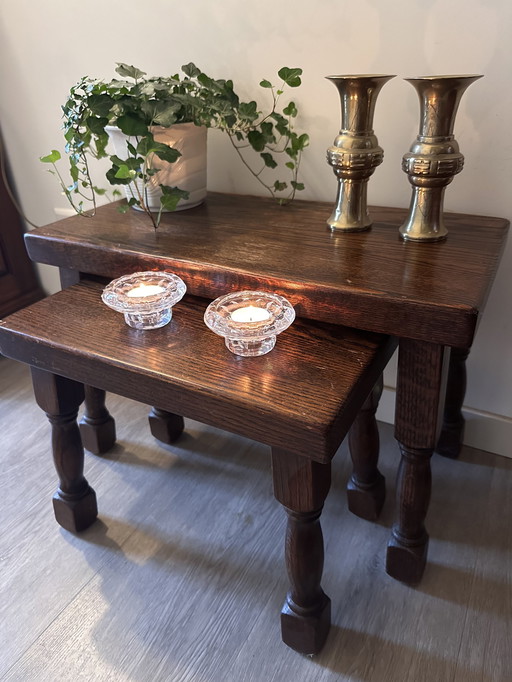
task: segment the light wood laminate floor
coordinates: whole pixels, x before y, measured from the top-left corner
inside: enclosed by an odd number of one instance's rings
[[[385,549],[393,516],[394,480],[399,455],[389,425],[381,425],[381,468],[387,479],[388,496],[380,522],[368,523],[348,513],[344,490],[350,469],[345,443],[333,462],[333,483],[322,518],[326,550],[323,585],[333,602],[333,626],[325,648],[317,658],[303,657],[280,642],[279,613],[288,585],[282,555],[286,515],[272,496],[269,449],[261,444],[186,420],[186,435],[174,446],[162,446],[151,437],[146,420],[148,407],[111,395],[107,403],[117,423],[118,445],[104,458],[86,454],[86,476],[97,492],[100,518],[87,532],[75,537],[55,523],[50,500],[57,482],[51,459],[48,421],[33,401],[28,368],[0,357],[0,521],[0,680],[27,682],[88,681],[181,682],[321,682],[347,680],[361,682],[512,682],[512,461],[466,447],[459,461],[433,458],[433,494],[428,520],[430,534],[429,563],[422,582],[416,589],[394,582],[384,571]]]

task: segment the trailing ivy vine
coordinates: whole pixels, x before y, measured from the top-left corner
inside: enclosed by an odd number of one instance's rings
[[[189,194],[179,188],[160,185],[162,192],[160,213],[154,214],[148,209],[146,191],[150,178],[158,171],[151,167],[150,159],[153,154],[165,162],[174,163],[180,155],[179,151],[155,140],[151,130],[152,126],[171,126],[176,123],[192,122],[196,125],[216,128],[226,133],[245,166],[272,197],[282,204],[290,202],[305,186],[297,179],[302,153],[309,143],[308,134],[295,132],[294,125],[298,110],[294,100],[281,104],[286,87],[295,88],[301,85],[302,69],[283,67],[278,72],[279,82],[277,86],[265,78],[258,85],[270,95],[270,106],[266,114],[256,101],[242,102],[234,89],[232,80],[213,79],[192,63],[182,66],[181,72],[170,77],[151,77],[136,67],[120,63],[115,70],[120,77],[107,82],[85,76],[73,86],[63,107],[64,133],[71,183],[65,181],[56,164],[62,157],[56,149],[40,160],[52,166],[50,170],[58,179],[65,195],[77,213],[90,216],[89,204],[96,209],[96,197],[104,195],[107,190],[92,183],[90,164],[91,159],[109,158],[110,164],[105,178],[114,188],[112,198],[120,197],[118,186],[142,180],[142,189],[136,189],[137,194],[125,204],[121,204],[121,210],[128,210],[130,205],[135,205],[146,211],[156,229],[159,223],[162,210],[174,210],[182,198],[187,198]],[[116,126],[129,138],[127,159],[108,152],[109,135],[106,126]],[[270,177],[286,169],[288,178]]]

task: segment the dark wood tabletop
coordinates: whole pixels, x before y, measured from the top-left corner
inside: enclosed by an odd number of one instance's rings
[[[374,207],[369,210],[375,222],[369,232],[338,235],[331,233],[325,224],[332,207],[327,203],[298,201],[281,208],[273,200],[256,197],[209,193],[206,203],[193,209],[164,215],[159,229],[155,232],[144,214],[133,210],[121,215],[115,203],[101,207],[93,218],[75,216],[32,231],[25,236],[29,256],[35,261],[112,278],[137,270],[160,269],[175,272],[185,280],[189,293],[211,299],[230,291],[245,289],[259,289],[278,292],[289,298],[299,316],[400,336],[455,346],[470,346],[505,243],[509,221],[499,218],[447,213],[448,240],[438,243],[403,242],[397,231],[407,212],[403,209]]]
[[[190,418],[216,425],[275,447],[292,448],[294,452],[322,462],[330,461],[373,385],[394,350],[395,344],[390,336],[362,332],[338,325],[298,320],[280,336],[272,353],[245,361],[225,348],[224,340],[204,325],[205,299],[187,296],[174,307],[171,323],[144,333],[127,325],[121,314],[110,309],[101,302],[102,284],[84,281],[55,294],[0,322],[2,353],[29,364],[36,362],[38,368],[57,373],[152,405],[158,395],[158,405]],[[55,320],[66,319],[66,324],[56,325]]]

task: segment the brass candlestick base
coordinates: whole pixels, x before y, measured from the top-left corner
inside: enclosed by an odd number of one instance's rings
[[[448,233],[443,220],[443,204],[445,188],[463,168],[464,158],[453,135],[454,121],[461,98],[467,87],[482,76],[478,75],[456,75],[452,76],[433,76],[405,79],[415,87],[420,100],[420,131],[409,152],[403,156],[402,170],[408,174],[413,190],[408,216],[399,231],[403,240],[422,241],[439,241],[445,239]]]
[[[338,189],[335,208],[327,222],[332,231],[341,232],[363,231],[370,228],[372,223],[367,210],[367,183],[374,170],[383,161],[383,152],[372,129],[376,98],[384,84],[394,75],[344,75],[326,77],[337,87],[341,102],[341,129],[332,146],[327,151],[327,159],[338,179]]]

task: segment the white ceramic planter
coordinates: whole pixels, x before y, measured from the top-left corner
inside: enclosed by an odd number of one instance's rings
[[[182,156],[174,163],[163,161],[153,154],[150,160],[151,167],[159,169],[149,180],[146,192],[148,208],[157,213],[160,209],[160,201],[161,191],[158,185],[175,186],[188,192],[190,197],[186,200],[180,200],[176,210],[181,210],[194,207],[201,203],[206,196],[206,179],[207,128],[197,126],[192,123],[174,124],[170,127],[153,126],[151,130],[156,141],[163,143],[180,151]],[[123,159],[128,157],[127,141],[137,145],[134,139],[129,138],[116,127],[110,125],[107,130],[112,141],[116,155]],[[124,186],[127,199],[139,197],[134,182]],[[136,183],[140,192],[143,188],[143,184],[140,180]]]

